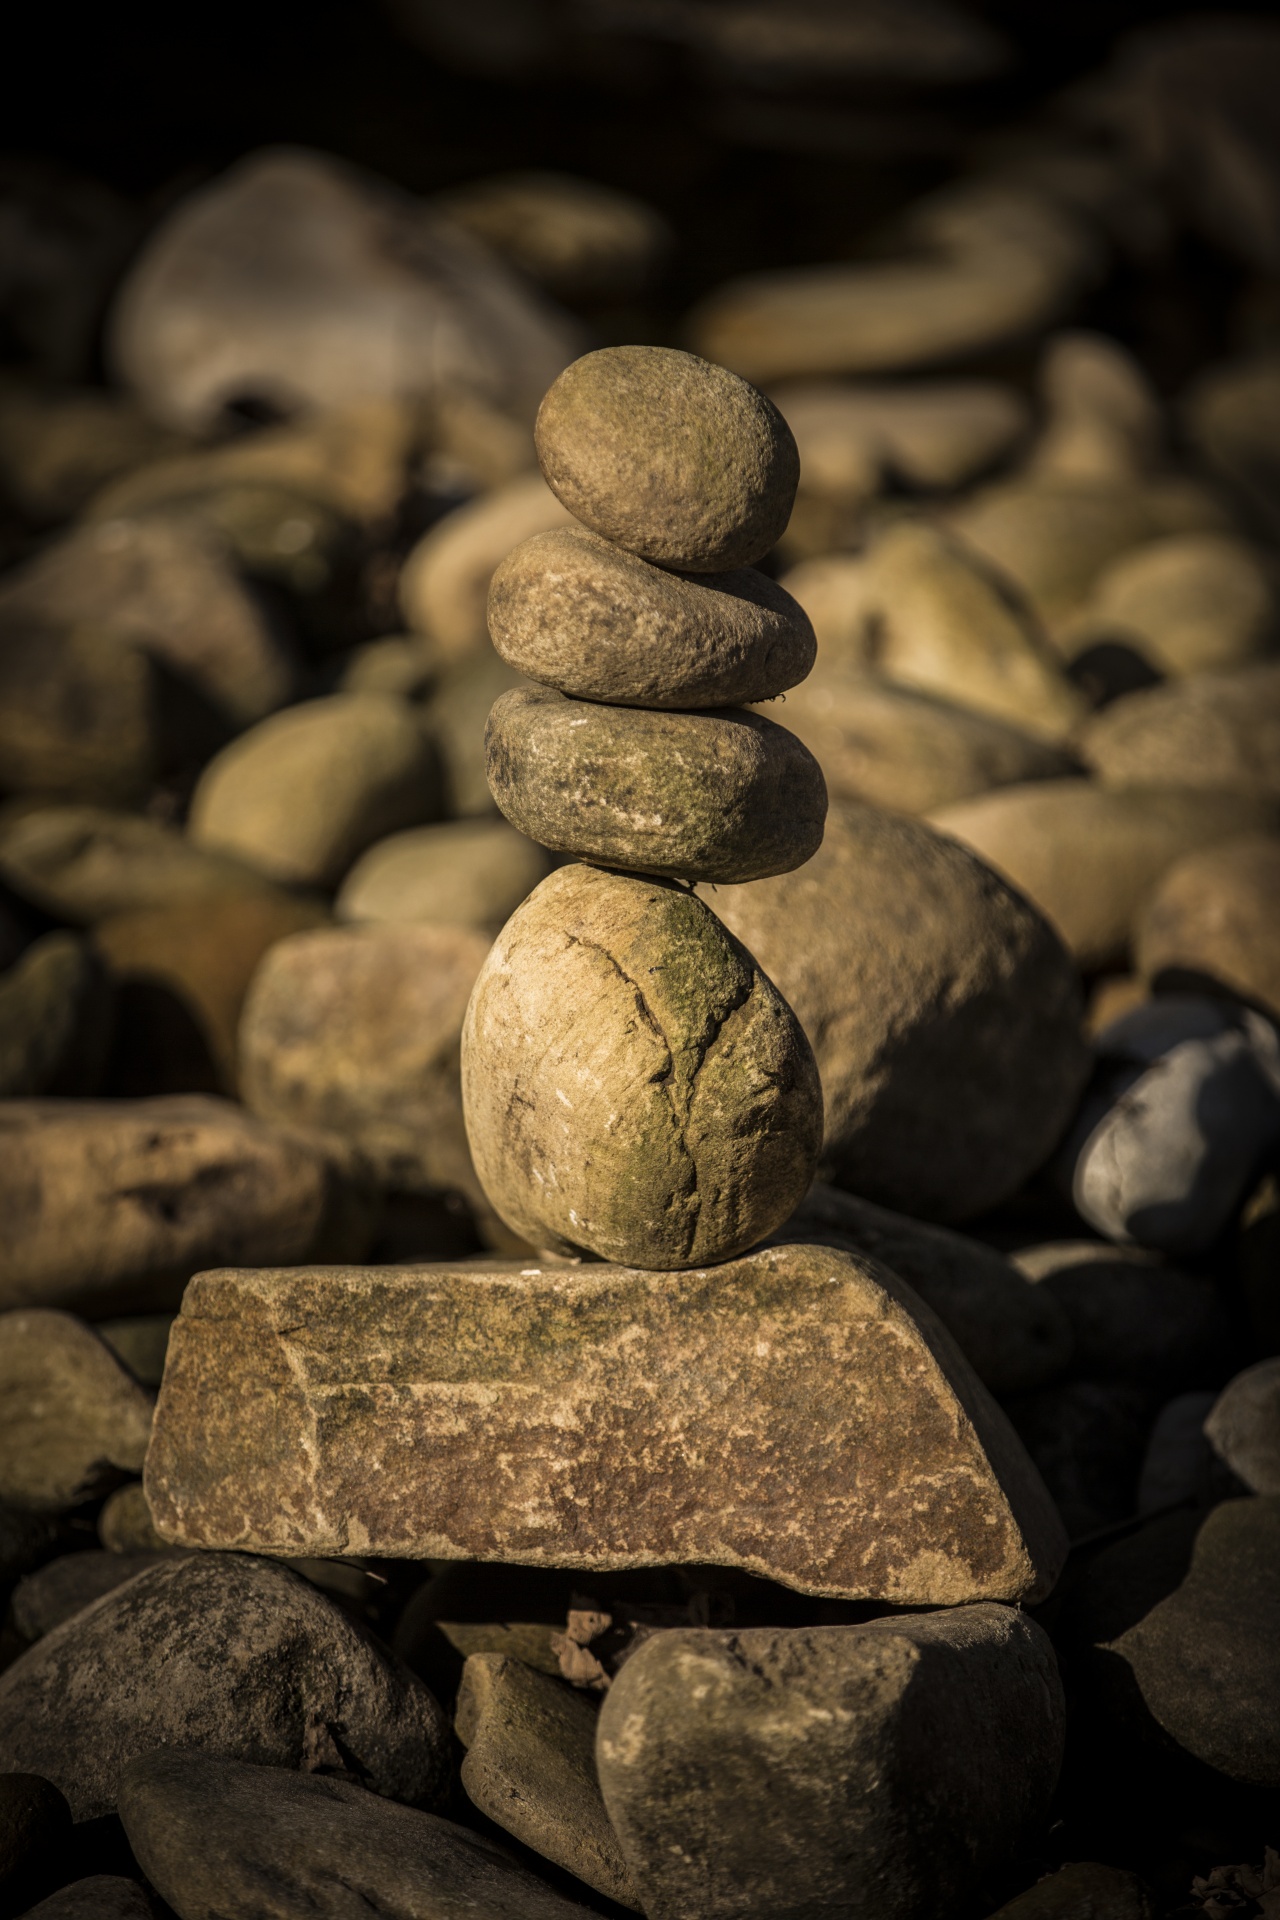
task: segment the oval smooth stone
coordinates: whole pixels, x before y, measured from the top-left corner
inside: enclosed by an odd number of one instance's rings
[[[533,840],[554,851],[574,853],[595,864],[687,880],[746,881],[786,872],[807,862],[821,843],[828,796],[819,765],[794,735],[762,716],[734,708],[688,713],[665,713],[587,703],[541,688],[511,690],[494,703],[486,731],[486,763],[491,793],[505,817]]]
[[[539,464],[552,491],[580,522],[619,545],[663,566],[711,573],[755,563],[776,543],[788,523],[799,479],[799,455],[790,429],[774,404],[741,377],[695,355],[655,346],[620,346],[587,353],[567,367],[544,396],[534,429]]]
[[[502,659],[529,678],[568,694],[593,701],[665,709],[746,705],[773,698],[804,679],[814,664],[817,643],[808,616],[792,596],[765,575],[747,567],[701,578],[659,568],[583,528],[564,528],[527,538],[496,570],[489,592],[489,631]]]

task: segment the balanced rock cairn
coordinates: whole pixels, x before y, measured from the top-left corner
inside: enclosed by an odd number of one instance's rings
[[[501,656],[537,684],[505,693],[492,709],[486,737],[489,783],[502,813],[532,839],[586,863],[563,866],[537,888],[501,932],[473,993],[463,1040],[463,1095],[475,1168],[499,1215],[537,1248],[675,1270],[724,1260],[753,1245],[789,1216],[812,1180],[823,1133],[817,1066],[796,1017],[769,980],[688,883],[753,881],[805,863],[820,846],[828,798],[819,764],[789,731],[747,708],[799,683],[815,661],[814,631],[798,603],[753,567],[786,526],[799,476],[796,446],[777,408],[742,379],[689,353],[630,346],[593,352],[571,365],[546,394],[536,424],[537,455],[548,484],[582,524],[525,540],[496,572],[490,595],[490,631]]]

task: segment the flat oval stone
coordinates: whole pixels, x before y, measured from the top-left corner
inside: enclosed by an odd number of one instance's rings
[[[576,701],[548,689],[512,689],[494,704],[485,734],[489,787],[502,813],[532,841],[604,865],[677,878],[725,882],[754,880],[788,871],[808,861],[821,843],[828,799],[818,763],[791,733],[762,716],[736,708],[669,714]]]
[[[671,1270],[730,1258],[782,1223],[809,1187],[821,1139],[821,1099],[813,1057],[793,1013],[766,977],[701,900],[669,884],[572,865],[551,874],[508,922],[485,962],[468,1006],[462,1045],[464,1113],[476,1171],[497,1212],[530,1245],[570,1252],[581,1248],[646,1269]]]
[[[808,616],[792,596],[762,573],[745,567],[702,579],[662,569],[581,528],[564,528],[534,536],[517,547],[496,571],[489,592],[489,630],[495,646],[507,663],[533,680],[584,699],[662,709],[748,704],[772,698],[805,679],[816,658],[816,640]]]
[[[754,563],[775,544],[788,522],[798,482],[800,461],[794,438],[777,408],[744,379],[697,356],[658,346],[620,346],[589,353],[571,364],[550,387],[539,409],[534,438],[543,474],[557,497],[585,526],[650,561],[696,572],[726,570]]]

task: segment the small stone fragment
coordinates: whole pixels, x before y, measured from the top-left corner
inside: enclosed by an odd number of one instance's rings
[[[444,822],[391,835],[368,849],[351,869],[334,902],[336,917],[343,921],[454,925],[496,932],[551,869],[551,856],[501,818]]]
[[[467,1659],[456,1709],[455,1730],[467,1752],[461,1767],[462,1784],[474,1805],[521,1841],[611,1899],[638,1910],[624,1861],[601,1797],[595,1762],[597,1712],[586,1696],[501,1654],[478,1653]]]
[[[240,1079],[244,1101],[261,1118],[285,1126],[313,1128],[349,1141],[366,1159],[383,1185],[410,1191],[454,1189],[479,1197],[463,1124],[459,1052],[466,1005],[490,947],[485,934],[460,926],[381,924],[316,930],[280,942],[266,955],[251,986],[240,1028]]]
[[[524,541],[496,570],[489,590],[488,619],[494,646],[512,668],[541,684],[581,699],[656,709],[738,706],[772,699],[802,680],[813,664],[817,645],[802,608],[776,583],[750,567],[699,577],[659,568],[583,528],[569,527]]]
[[[794,1015],[763,972],[700,899],[668,883],[574,865],[561,868],[540,885],[502,930],[481,970],[468,1007],[462,1042],[463,1101],[471,1152],[481,1184],[500,1216],[531,1245],[570,1252],[585,1247],[605,1258],[656,1268],[696,1266],[744,1251],[785,1220],[810,1184],[821,1139],[821,1099],[813,1056]]]
[[[166,1545],[154,1528],[141,1481],[133,1481],[113,1491],[104,1503],[98,1519],[98,1534],[104,1548],[113,1554],[122,1555],[162,1548]]]
[[[1280,1020],[1280,835],[1252,835],[1188,854],[1168,869],[1141,912],[1135,931],[1135,960],[1145,978],[1164,987],[1209,987],[1251,1001]]]
[[[732,1915],[874,1912],[888,1920],[948,1911],[969,1897],[986,1869],[1003,1858],[1047,1806],[1062,1758],[1066,1714],[1053,1651],[1045,1633],[1015,1610],[981,1606],[849,1626],[662,1633],[647,1640],[621,1668],[601,1707],[597,1751],[603,1796],[646,1913],[653,1920],[729,1920]]]
[[[15,1765],[41,1772],[64,1790],[78,1821],[114,1810],[118,1778],[128,1761],[161,1746],[185,1745],[231,1759],[252,1755],[269,1765],[312,1772],[339,1770],[355,1773],[380,1794],[427,1805],[441,1797],[448,1776],[447,1724],[432,1695],[393,1656],[377,1647],[307,1581],[273,1563],[244,1554],[170,1555],[50,1632],[0,1676],[0,1740]]]
[[[1029,785],[1006,787],[932,812],[931,824],[969,847],[1031,900],[1052,923],[1085,969],[1113,965],[1124,958],[1139,909],[1165,872],[1185,854],[1273,824],[1275,803],[1238,791],[1203,792],[1169,785],[1118,792],[1086,780],[1045,780]]]
[[[817,1182],[775,1238],[782,1245],[804,1240],[843,1247],[885,1264],[907,1283],[940,1319],[984,1384],[997,1396],[1038,1386],[1060,1375],[1073,1357],[1073,1330],[1066,1311],[1048,1289],[1030,1285],[1011,1262],[980,1241],[899,1214]]]
[[[737,708],[668,714],[578,701],[542,688],[503,694],[491,713],[485,737],[489,784],[499,808],[516,827],[541,845],[607,865],[679,879],[729,882],[759,879],[802,865],[820,846],[828,799],[820,767],[795,736],[765,717]]]
[[[290,884],[335,887],[358,855],[382,835],[435,818],[440,811],[439,770],[432,746],[407,704],[390,696],[369,693],[334,695],[297,705],[240,735],[204,770],[192,800],[189,831],[196,846],[234,855],[274,879]]]
[[[206,1266],[265,1257],[293,1260],[324,1254],[335,1258],[361,1258],[371,1233],[370,1203],[362,1173],[334,1145],[267,1125],[228,1102],[199,1095],[136,1101],[15,1101],[0,1103],[0,1214],[9,1224],[0,1248],[0,1306],[70,1306],[97,1314],[176,1305],[190,1273]]]
[[[83,940],[67,932],[53,932],[37,940],[0,977],[0,1097],[40,1094],[93,1094],[100,1084],[111,1038],[113,1011],[111,987],[101,963]]]
[[[93,1329],[67,1314],[28,1308],[0,1317],[0,1498],[16,1506],[54,1512],[66,1510],[108,1489],[119,1477],[141,1470],[150,1432],[153,1397],[130,1376]]]
[[[597,350],[573,362],[548,390],[539,409],[535,438],[540,468],[555,495],[588,529],[656,564],[701,573],[753,565],[774,545],[786,526],[796,491],[800,463],[794,440],[777,408],[743,379],[697,356],[662,347],[628,346]]]
[[[1280,1495],[1280,1358],[1270,1357],[1244,1370],[1228,1383],[1204,1421],[1204,1431],[1216,1454],[1254,1494]]]
[[[715,910],[783,993],[812,1042],[822,1077],[826,1112],[825,1177],[876,1203],[921,1218],[950,1222],[981,1213],[1012,1194],[1049,1155],[1071,1118],[1090,1067],[1080,1024],[1079,986],[1071,960],[1041,915],[983,864],[920,822],[845,802],[831,809],[823,846],[805,868],[759,885],[716,889]]]
[[[348,1920],[354,1910],[400,1920],[586,1920],[587,1910],[553,1892],[494,1842],[444,1819],[383,1797],[355,1781],[189,1752],[149,1752],[125,1768],[119,1809],[131,1844],[150,1881],[185,1920],[217,1920],[228,1912],[268,1911],[274,1920]]]
[[[678,1275],[600,1265],[229,1270],[197,1276],[176,1322],[144,1484],[159,1532],[174,1543],[298,1554],[487,1559],[582,1570],[690,1564],[740,1567],[805,1592],[924,1606],[1032,1597],[1050,1588],[1065,1549],[1056,1516],[1005,1421],[932,1314],[886,1269],[844,1251],[801,1244]]]

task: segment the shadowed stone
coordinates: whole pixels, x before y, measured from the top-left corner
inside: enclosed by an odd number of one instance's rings
[[[278,1553],[498,1560],[589,1570],[694,1563],[741,1567],[809,1593],[917,1604],[1032,1598],[1051,1587],[1065,1548],[1056,1512],[1010,1429],[937,1320],[888,1270],[842,1251],[798,1245],[675,1276],[603,1265],[225,1270],[196,1277],[174,1328],[145,1480],[156,1527],[172,1542]]]

